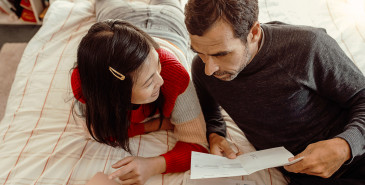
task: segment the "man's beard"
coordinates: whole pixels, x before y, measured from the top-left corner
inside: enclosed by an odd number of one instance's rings
[[[244,59],[245,61],[241,63],[241,67],[240,65],[239,69],[232,73],[233,72],[229,72],[225,71],[221,72],[218,71],[213,73],[214,76],[220,76],[228,74],[230,76],[228,76],[224,78],[217,78],[224,81],[230,81],[236,78],[241,71],[246,67],[251,59],[251,56],[248,51],[249,50],[248,45],[246,42],[245,47],[245,54],[244,52],[245,57]]]

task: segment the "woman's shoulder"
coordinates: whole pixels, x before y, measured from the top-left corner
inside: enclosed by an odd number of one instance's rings
[[[188,86],[189,85],[190,77],[187,71],[184,67],[173,54],[164,49],[161,48],[157,50],[161,64],[161,75],[164,80],[164,83],[162,87],[162,91],[166,91],[166,89],[168,94],[173,93],[173,94],[177,93],[177,95],[178,95],[184,92]],[[165,93],[164,94],[166,97]]]

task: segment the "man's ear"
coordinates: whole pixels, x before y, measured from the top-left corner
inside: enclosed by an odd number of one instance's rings
[[[261,29],[260,24],[258,21],[256,21],[251,28],[249,33],[247,37],[247,42],[252,43],[259,42],[261,33]]]

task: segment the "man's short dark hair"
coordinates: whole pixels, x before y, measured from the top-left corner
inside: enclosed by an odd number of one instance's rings
[[[247,39],[248,34],[253,25],[258,19],[258,15],[259,11],[258,6],[258,0],[189,0],[185,7],[185,23],[190,34],[195,35],[202,36],[217,20],[222,19],[231,25],[232,25],[233,30],[236,37],[241,39],[245,43]]]

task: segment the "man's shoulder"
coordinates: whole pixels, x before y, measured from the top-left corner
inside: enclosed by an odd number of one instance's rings
[[[297,25],[289,24],[278,21],[271,21],[273,22],[263,23],[262,25],[263,29],[274,37],[278,37],[278,35],[285,35],[285,38],[296,38],[293,40],[297,40],[301,42],[305,41],[310,42],[312,42],[323,39],[324,37],[328,37],[328,35],[325,29],[323,28],[315,27],[304,25]]]

